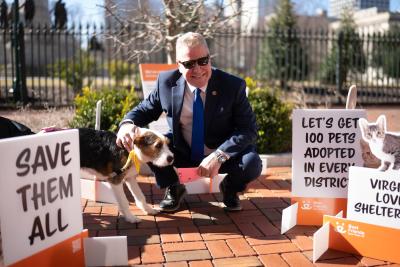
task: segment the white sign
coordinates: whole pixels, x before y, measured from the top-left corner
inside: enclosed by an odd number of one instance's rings
[[[216,193],[220,192],[219,187],[219,185],[224,178],[226,174],[219,174],[217,175],[211,179],[207,177],[204,177],[195,181],[187,183],[185,183],[185,186],[188,194],[195,194],[212,193]]]
[[[347,218],[350,220],[358,221],[376,225],[400,229],[400,171],[389,171],[383,172],[375,169],[356,167],[351,167],[349,175],[349,190],[348,195]]]
[[[293,160],[292,165],[293,172],[292,191],[293,196],[300,197],[347,198],[348,172],[350,166],[361,166],[363,163],[360,144],[361,133],[358,127],[358,119],[366,116],[365,110],[356,110],[334,109],[322,110],[311,109],[309,110],[294,110],[293,115],[293,145],[292,156]]]
[[[0,218],[4,261],[5,265],[9,265],[81,233],[83,225],[81,212],[79,170],[80,166],[79,147],[79,138],[77,130],[67,130],[65,131],[0,140],[0,166],[1,170],[0,183]]]

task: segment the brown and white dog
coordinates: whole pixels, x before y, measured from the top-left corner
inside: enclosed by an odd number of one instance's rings
[[[133,152],[129,153],[123,148],[116,146],[116,134],[106,131],[101,131],[85,128],[80,128],[79,131],[80,154],[81,170],[96,175],[97,179],[110,182],[116,198],[120,212],[124,217],[126,221],[133,223],[141,221],[129,209],[129,202],[126,197],[123,188],[124,182],[132,194],[135,200],[136,205],[147,214],[155,215],[159,212],[152,208],[146,201],[145,197],[136,180],[138,174],[135,165],[134,160],[144,163],[150,162],[154,165],[161,167],[167,166],[172,164],[174,159],[173,155],[168,146],[168,139],[163,135],[154,131],[142,128],[139,129],[133,141]]]

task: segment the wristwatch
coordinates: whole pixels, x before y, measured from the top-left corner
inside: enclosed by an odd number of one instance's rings
[[[221,151],[217,150],[214,152],[216,157],[217,157],[218,162],[222,164],[226,162],[228,158],[221,152]]]

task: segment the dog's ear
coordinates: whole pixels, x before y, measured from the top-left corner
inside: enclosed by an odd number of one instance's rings
[[[157,137],[157,136],[149,132],[146,132],[140,135],[135,136],[134,141],[133,140],[134,145],[141,147],[145,146],[149,146],[153,144],[156,141]]]
[[[167,145],[170,144],[170,139],[166,137],[163,138],[164,141]]]
[[[141,128],[139,127],[134,127],[134,134],[135,136],[139,136],[141,133]]]
[[[144,140],[143,136],[139,135],[135,135],[135,137],[133,141],[133,144],[137,146],[140,146],[144,144]]]

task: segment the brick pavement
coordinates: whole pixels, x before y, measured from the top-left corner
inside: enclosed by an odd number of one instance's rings
[[[312,236],[318,227],[310,226],[296,226],[284,235],[280,234],[281,213],[282,209],[288,206],[290,201],[291,167],[276,167],[267,169],[267,174],[252,182],[245,193],[241,197],[244,210],[236,213],[229,213],[220,208],[221,202],[221,194],[187,195],[181,209],[173,214],[161,214],[154,216],[145,215],[132,203],[131,208],[133,212],[141,218],[142,222],[135,224],[129,224],[119,217],[116,205],[92,202],[82,199],[84,227],[88,229],[90,236],[127,235],[128,242],[129,266],[236,266],[312,266]],[[314,266],[400,266],[386,262],[336,251],[330,250]],[[156,188],[153,177],[139,177],[140,184],[149,202],[157,206],[163,196],[163,192]]]
[[[242,197],[244,211],[237,213],[226,213],[219,207],[221,199],[221,194],[186,195],[184,206],[180,211],[174,214],[162,214],[155,216],[146,216],[132,204],[131,208],[134,213],[142,218],[142,222],[138,224],[130,224],[117,217],[119,211],[115,205],[93,202],[82,199],[82,205],[84,213],[84,224],[91,236],[127,235],[128,241],[129,265],[134,266],[138,265],[149,266],[268,266],[311,266],[312,248],[312,236],[318,227],[297,226],[284,235],[279,234],[282,209],[288,206],[290,200],[291,170],[289,166],[278,168],[269,168],[266,176],[262,176],[252,183]],[[315,266],[400,266],[377,260],[335,251],[328,251]],[[366,106],[368,120],[373,121],[381,114],[386,114],[388,123],[388,130],[400,132],[400,105]],[[149,202],[157,205],[163,196],[163,192],[155,187],[153,177],[140,177],[140,184]],[[3,266],[1,252],[0,245],[0,266]],[[15,118],[9,114],[9,118]],[[48,125],[41,125],[40,128]]]

